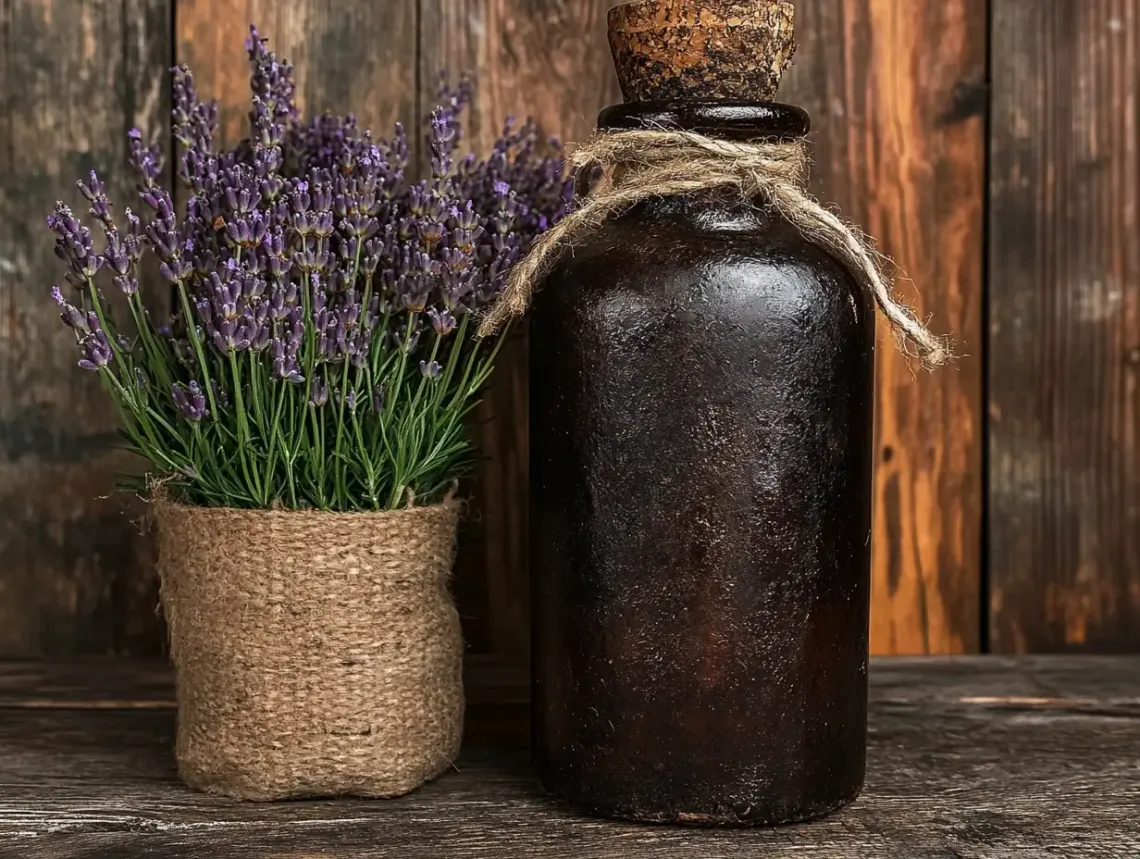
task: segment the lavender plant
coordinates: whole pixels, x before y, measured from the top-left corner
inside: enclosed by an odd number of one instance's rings
[[[443,85],[427,131],[431,177],[411,180],[407,133],[398,125],[391,140],[375,140],[350,117],[324,115],[303,123],[295,107],[292,66],[276,59],[253,26],[247,44],[251,67],[250,137],[230,150],[214,152],[217,104],[199,101],[189,69],[174,68],[173,130],[180,147],[174,173],[186,192],[183,213],[159,182],[164,170],[157,150],[130,131],[130,158],[138,173],[141,211],[125,210],[120,224],[97,174],[78,184],[103,240],[97,249],[91,231],[61,202],[48,220],[73,293],[52,289],[63,322],[75,332],[81,368],[98,373],[120,409],[124,436],[180,500],[199,505],[351,511],[438,501],[473,459],[464,420],[490,375],[500,342],[477,341],[471,316],[498,297],[510,267],[566,209],[570,193],[557,143],[547,150],[531,123],[516,129],[510,119],[487,159],[456,158],[470,87]],[[140,268],[150,256],[174,293],[174,316],[155,326],[140,297]],[[119,324],[103,291],[109,282],[130,318]]]

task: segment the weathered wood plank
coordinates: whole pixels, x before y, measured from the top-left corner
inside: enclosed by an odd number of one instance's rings
[[[876,657],[872,689],[876,700],[960,703],[967,698],[984,699],[996,706],[1029,699],[1054,701],[1109,700],[1117,702],[1140,698],[1140,660],[1136,657],[1041,656],[991,657],[926,658],[922,657]],[[174,705],[173,669],[166,661],[99,657],[67,661],[0,660],[0,708],[112,709],[117,701],[127,708]],[[464,661],[468,703],[479,705],[521,705],[529,701],[529,676],[515,664],[489,656],[470,653]]]
[[[990,299],[990,457],[991,461],[990,554],[993,646],[999,651],[1125,651],[1140,648],[1140,316],[1140,7],[1136,0],[994,0]]]
[[[118,658],[85,658],[63,662],[0,660],[0,708],[72,709],[169,708],[174,706],[173,670],[167,662],[156,660],[126,660]],[[528,699],[528,676],[516,666],[479,654],[470,654],[465,658],[464,669],[466,696],[469,704],[503,705],[525,703]]]
[[[139,0],[130,4],[68,0],[11,0],[0,4],[0,578],[0,656],[156,651],[161,637],[154,609],[157,603],[150,546],[132,520],[139,512],[124,496],[112,495],[114,473],[138,465],[133,458],[117,451],[116,411],[94,375],[77,370],[74,337],[61,325],[48,289],[64,277],[44,221],[58,198],[85,214],[87,206],[73,184],[94,168],[100,172],[113,203],[138,207],[127,159],[127,129],[138,126],[146,139],[163,145],[168,141],[166,71],[171,62],[170,0]],[[146,299],[156,313],[164,307],[164,290],[144,283]]]
[[[3,709],[0,720],[0,856],[27,859],[100,859],[120,856],[195,859],[404,856],[526,857],[816,857],[862,859],[867,856],[990,859],[1093,856],[1134,857],[1140,849],[1140,779],[1135,778],[1140,734],[1140,658],[949,660],[877,660],[872,663],[869,773],[866,794],[854,807],[816,824],[752,832],[706,831],[625,825],[583,817],[544,798],[530,773],[525,754],[525,709],[475,707],[468,747],[455,772],[405,799],[382,802],[304,802],[255,805],[212,798],[187,790],[175,780],[171,753],[173,715],[170,711]],[[151,690],[154,676],[145,667],[138,675],[141,689]]]
[[[536,118],[546,133],[570,141],[581,140],[593,129],[599,109],[620,99],[606,41],[605,11],[615,3],[608,0],[421,0],[421,104],[430,105],[439,72],[469,73],[477,80],[476,98],[469,119],[468,146],[484,153],[497,136],[507,115]],[[529,473],[527,343],[519,325],[502,353],[484,403],[476,415],[484,460],[473,486],[472,516],[457,564],[457,575],[474,610],[485,615],[485,623],[470,632],[486,649],[524,662],[529,655],[528,482]],[[462,584],[475,580],[484,583],[485,590]]]
[[[0,661],[0,708],[26,707],[39,709],[66,708],[170,708],[174,706],[173,673],[168,663],[158,660],[130,660],[119,658],[85,658],[71,661]]]
[[[871,644],[874,653],[976,653],[980,644],[982,345],[981,323],[986,35],[986,0],[799,0],[796,4],[800,50],[778,97],[809,108],[815,125],[815,191],[873,236],[913,282],[900,283],[899,293],[938,332],[954,332],[962,357],[956,366],[933,375],[918,373],[896,352],[885,326],[881,326],[877,380],[877,456]]]
[[[396,120],[409,124],[416,119],[416,0],[387,0],[383,3],[337,0],[252,0],[240,4],[224,0],[175,0],[177,62],[191,66],[201,96],[219,99],[219,115],[223,141],[232,143],[248,134],[249,70],[244,45],[250,23],[255,23],[278,57],[294,63],[298,102],[303,115],[318,114],[326,110],[355,113],[362,128],[371,129],[377,137],[388,136]]]

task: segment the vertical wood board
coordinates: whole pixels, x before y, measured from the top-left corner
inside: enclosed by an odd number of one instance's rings
[[[114,473],[139,466],[131,456],[118,452],[116,409],[94,374],[78,370],[75,337],[61,323],[48,291],[57,282],[67,293],[63,265],[52,253],[53,238],[44,221],[59,198],[85,218],[87,207],[74,182],[97,169],[120,216],[124,205],[140,209],[127,159],[127,130],[138,126],[146,140],[165,146],[169,138],[166,70],[171,62],[169,0],[137,0],[127,3],[68,0],[3,0],[0,4],[0,653],[6,656],[155,651],[160,640],[151,552],[134,520],[141,511],[124,496],[112,494]],[[144,295],[153,313],[165,312],[164,291],[144,282]],[[96,251],[103,250],[101,231],[92,226]]]
[[[545,133],[569,142],[583,140],[593,130],[599,109],[620,100],[606,38],[605,12],[615,3],[604,0],[421,0],[421,105],[431,105],[439,72],[470,73],[476,80],[476,97],[468,118],[466,146],[484,155],[509,116],[536,118]],[[475,609],[486,616],[485,628],[476,632],[493,652],[513,661],[525,661],[529,654],[528,481],[529,472],[527,340],[521,326],[516,326],[510,342],[504,347],[477,418],[484,460],[473,483],[472,514],[456,572],[461,579],[479,575],[486,592],[475,594],[483,603]]]
[[[779,97],[813,112],[817,193],[875,236],[908,276],[899,291],[938,332],[952,331],[964,356],[955,367],[927,376],[897,357],[885,329],[880,338],[872,647],[877,652],[952,652],[977,650],[981,623],[983,205],[990,204],[989,505],[990,635],[1000,651],[1133,650],[1140,646],[1140,435],[1140,232],[1137,228],[1140,0],[796,0],[801,50]],[[57,197],[85,211],[73,181],[98,167],[117,206],[133,203],[124,132],[134,125],[165,148],[169,138],[166,70],[175,60],[192,64],[202,96],[221,98],[224,138],[231,143],[247,132],[248,74],[243,42],[252,19],[281,56],[295,61],[302,110],[355,110],[364,126],[385,137],[396,118],[414,126],[431,104],[436,71],[471,72],[479,81],[467,145],[484,152],[507,114],[535,114],[547,131],[574,142],[589,133],[599,108],[619,99],[605,43],[605,11],[618,0],[394,0],[390,2],[175,0],[0,0],[0,655],[156,650],[160,643],[150,549],[112,488],[112,474],[133,462],[116,451],[114,409],[94,378],[73,366],[77,355],[46,293],[63,276],[43,220]],[[457,569],[471,643],[521,661],[528,647],[526,338],[518,336],[505,352],[477,422],[485,454]],[[985,194],[987,7],[992,7],[992,189]],[[164,303],[160,284],[143,285],[157,313]]]
[[[953,333],[961,358],[954,366],[926,375],[896,351],[888,327],[880,322],[877,362],[877,423],[871,645],[874,653],[950,653],[978,651],[980,641],[982,380],[982,254],[985,154],[986,0],[796,0],[799,51],[778,98],[806,107],[813,115],[814,191],[874,237],[905,275],[896,292],[937,333]]]
[[[993,0],[993,86],[990,287],[990,598],[993,649],[1003,652],[1110,651],[1140,649],[1140,192],[1140,1],[1132,0]]]
[[[294,64],[298,106],[304,118],[324,112],[355,113],[362,129],[371,129],[377,138],[390,136],[395,121],[411,122],[416,116],[415,93],[417,0],[386,0],[382,3],[360,0],[175,0],[177,62],[191,66],[200,97],[218,99],[222,141],[229,145],[247,135],[250,105],[249,68],[244,43],[253,22],[279,58]]]

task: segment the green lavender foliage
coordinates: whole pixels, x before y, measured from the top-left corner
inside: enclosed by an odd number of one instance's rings
[[[186,190],[186,209],[177,214],[171,194],[157,183],[163,170],[157,152],[132,131],[129,140],[144,216],[126,209],[120,225],[96,173],[78,184],[104,240],[97,249],[91,231],[61,202],[48,219],[72,294],[52,288],[63,322],[75,332],[83,369],[97,373],[117,405],[128,446],[148,461],[167,492],[189,504],[246,508],[380,510],[439,501],[474,460],[466,421],[490,375],[501,340],[478,341],[472,316],[499,297],[510,267],[566,209],[570,194],[556,140],[548,148],[530,123],[516,130],[511,120],[487,159],[455,158],[469,86],[441,87],[441,104],[430,115],[431,176],[408,181],[408,143],[402,127],[391,140],[375,141],[349,117],[323,116],[303,123],[295,109],[292,67],[276,59],[253,27],[248,42],[252,97],[249,138],[229,151],[213,151],[217,104],[199,101],[188,69],[175,68],[173,125],[180,145],[175,174]],[[138,293],[139,268],[151,257],[174,291],[174,314],[155,326]],[[110,283],[116,293],[117,320],[103,289]]]

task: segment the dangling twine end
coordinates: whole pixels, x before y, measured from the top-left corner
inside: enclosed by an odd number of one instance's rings
[[[931,373],[954,362],[957,357],[953,350],[951,338],[947,336],[933,336],[932,344],[922,347],[918,351],[918,358],[924,370]]]
[[[947,336],[936,337],[937,346],[926,354],[923,359],[924,368],[931,372],[952,363],[957,360],[957,355],[953,350],[951,337]]]
[[[890,306],[881,307],[892,324],[897,347],[906,357],[917,359],[923,370],[931,373],[954,362],[957,358],[953,345],[953,338],[948,335],[936,335],[930,331],[929,320],[920,320],[912,308],[898,301],[892,296],[889,301]]]
[[[923,336],[919,337],[912,331],[894,323],[892,331],[896,346],[901,353],[909,359],[914,359],[927,373],[932,373],[955,362],[958,357],[953,347],[953,338],[948,335],[933,335],[923,326],[919,329]]]

